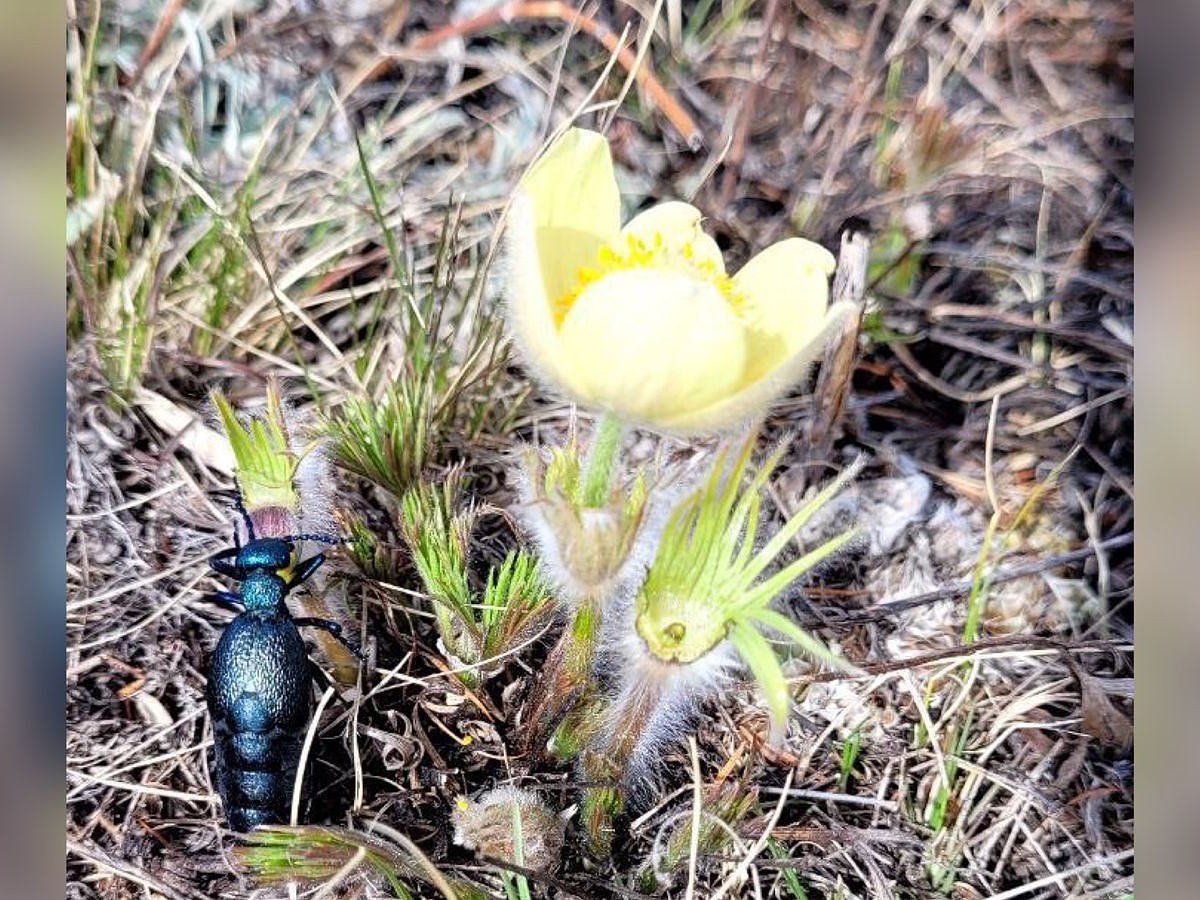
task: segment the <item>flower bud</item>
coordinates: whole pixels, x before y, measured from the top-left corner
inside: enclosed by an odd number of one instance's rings
[[[489,857],[539,871],[547,871],[557,866],[564,841],[564,821],[542,801],[534,791],[505,785],[485,792],[475,802],[460,796],[452,815],[455,843],[484,857]]]
[[[601,601],[621,591],[649,565],[660,524],[661,493],[648,490],[645,472],[639,472],[612,488],[606,502],[598,506],[585,505],[578,490],[583,464],[574,440],[562,448],[553,448],[546,459],[532,449],[523,456],[523,517],[535,539],[548,577],[554,582],[571,608],[576,609],[585,601]]]
[[[299,429],[294,412],[283,403],[278,384],[272,380],[267,387],[267,405],[264,413],[243,423],[223,395],[214,391],[213,400],[236,461],[236,481],[242,504],[258,537],[282,537],[299,533],[329,531],[332,523],[330,488],[331,479],[327,459],[318,446],[303,446],[298,438]]]

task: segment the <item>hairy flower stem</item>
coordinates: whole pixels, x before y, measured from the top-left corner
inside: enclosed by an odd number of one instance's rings
[[[561,725],[589,684],[593,656],[602,621],[602,599],[593,594],[581,599],[571,621],[551,653],[531,705],[532,712],[526,746],[535,752],[549,734]],[[605,411],[596,427],[584,470],[579,499],[580,508],[601,509],[608,503],[620,449],[623,428],[619,418]],[[569,735],[562,735],[567,744],[577,743]]]
[[[623,428],[620,419],[610,412],[605,412],[596,427],[587,462],[583,486],[582,505],[591,508],[599,508],[606,504],[610,490],[620,448]]]
[[[569,732],[576,730],[565,720],[585,692],[591,673],[591,667],[601,619],[600,604],[595,597],[584,598],[569,625],[563,632],[548,658],[530,702],[531,711],[525,745],[527,752],[539,753],[548,736],[557,729],[555,753],[560,755],[560,747],[578,744]]]
[[[596,738],[604,719],[606,701],[602,698],[594,680],[589,680],[585,689],[566,713],[550,741],[550,749],[555,758],[561,761],[576,760]]]
[[[581,756],[583,779],[588,782],[616,782],[586,789],[582,803],[582,817],[593,852],[602,857],[610,855],[614,833],[614,822],[625,808],[626,792],[624,785],[628,780],[635,753],[664,698],[662,682],[648,681],[623,692],[603,714],[603,722],[595,734],[594,749],[584,750]]]

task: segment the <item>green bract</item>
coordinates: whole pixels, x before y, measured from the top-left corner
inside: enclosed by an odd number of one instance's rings
[[[220,392],[214,392],[212,396],[237,463],[237,482],[245,507],[251,511],[271,507],[280,507],[297,514],[302,504],[294,482],[299,460],[290,443],[278,385],[273,382],[268,385],[265,417],[252,419],[244,426],[227,400]]]
[[[646,474],[641,471],[604,487],[589,497],[588,471],[574,436],[563,447],[551,448],[547,459],[532,449],[525,454],[527,518],[541,546],[543,561],[571,604],[605,599],[637,562],[634,552],[639,543],[645,543],[644,526],[650,494]]]
[[[665,527],[655,559],[635,603],[637,632],[649,653],[663,662],[685,664],[697,662],[729,639],[764,690],[772,713],[773,732],[778,734],[786,721],[789,697],[784,677],[774,652],[759,627],[782,633],[812,657],[845,668],[843,660],[785,616],[769,608],[772,601],[796,579],[846,544],[856,532],[849,529],[765,578],[764,574],[811,517],[851,479],[860,467],[853,465],[800,509],[756,552],[755,547],[763,490],[783,451],[773,453],[743,489],[752,444],[748,440],[731,466],[725,452],[720,455],[707,481],[675,510]]]

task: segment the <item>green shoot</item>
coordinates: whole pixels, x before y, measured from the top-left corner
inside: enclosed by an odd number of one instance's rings
[[[246,508],[251,511],[276,506],[295,512],[300,511],[301,501],[294,482],[298,459],[291,446],[277,382],[268,383],[266,415],[243,424],[226,398],[220,392],[214,391],[212,397],[237,463],[237,484]]]
[[[366,577],[380,581],[392,583],[398,580],[399,569],[395,551],[386,546],[361,518],[355,516],[349,518],[346,548],[348,555],[359,571]]]
[[[932,804],[926,823],[938,833],[946,824],[949,802],[953,794],[953,790],[958,770],[958,760],[962,754],[969,736],[974,716],[973,711],[963,724],[952,733],[950,740],[952,746],[946,756],[946,771],[947,781],[940,786]]]
[[[855,765],[861,752],[862,744],[861,729],[856,728],[847,738],[843,744],[839,768],[839,791],[845,792]]]
[[[480,510],[472,506],[459,510],[464,478],[460,469],[453,469],[437,486],[422,481],[403,496],[401,503],[401,532],[411,551],[414,565],[432,601],[439,634],[448,653],[469,666],[506,653],[532,637],[548,620],[553,610],[549,591],[539,573],[536,557],[524,551],[513,551],[487,578],[481,601],[477,603],[469,576],[468,559],[470,536]],[[478,683],[480,673],[459,673],[466,683]]]
[[[521,805],[513,802],[512,807],[513,835],[513,855],[515,864],[523,867],[525,863],[524,850],[524,829],[522,820]],[[524,875],[504,872],[503,881],[506,894],[509,900],[530,900],[530,891],[528,882]]]
[[[593,508],[604,506],[609,500],[615,466],[620,449],[622,430],[621,422],[614,414],[605,412],[598,425],[588,460],[586,478],[582,487],[582,495],[578,498],[583,506]]]
[[[873,176],[877,184],[883,185],[885,172],[879,161],[884,155],[888,146],[898,127],[897,111],[904,68],[904,57],[896,57],[889,66],[884,92],[884,115],[876,137],[874,149],[875,161]]]
[[[401,842],[387,839],[379,833],[367,833],[345,828],[313,826],[264,826],[244,836],[245,844],[234,849],[234,856],[253,878],[265,887],[283,887],[298,880],[315,884],[349,877],[359,865],[368,865],[386,880],[393,894],[402,900],[413,900],[417,895],[410,886],[415,881],[427,886],[420,896],[456,897],[460,900],[484,900],[489,894],[475,884],[443,875],[414,844],[402,835],[393,833]]]
[[[997,524],[997,517],[993,516],[986,527],[979,555],[972,576],[972,584],[967,600],[967,613],[963,633],[963,641],[968,644],[976,641],[991,585],[992,577],[991,560],[994,536]]]
[[[422,482],[403,495],[401,502],[401,531],[411,551],[414,565],[431,599],[439,633],[449,654],[464,662],[474,662],[481,658],[482,638],[471,608],[472,596],[467,565],[469,538],[477,512],[472,509],[456,512],[462,489],[462,471],[458,469],[451,471],[439,486]]]
[[[858,467],[851,467],[798,511],[756,552],[755,544],[763,490],[781,455],[777,451],[745,485],[752,442],[747,441],[731,465],[722,453],[705,484],[678,507],[666,525],[654,562],[636,601],[636,628],[650,653],[664,661],[686,664],[700,660],[727,638],[751,670],[766,696],[772,713],[773,733],[778,736],[787,716],[791,696],[774,651],[758,629],[762,627],[783,634],[807,654],[826,663],[845,668],[845,662],[784,615],[770,608],[771,602],[795,580],[841,548],[853,537],[853,529],[837,536],[763,579],[759,579],[813,515],[853,477]]]
[[[374,483],[396,497],[400,497],[417,482],[434,450],[434,433],[436,429],[431,416],[435,400],[429,386],[405,377],[387,387],[377,396],[351,396],[328,426],[335,454],[344,467]]]
[[[911,296],[919,277],[924,255],[919,248],[910,238],[903,224],[895,221],[887,227],[873,245],[867,273],[867,284],[876,285],[887,295],[904,298]],[[885,339],[891,333],[879,326],[880,340]],[[913,340],[911,336],[901,335],[906,340]]]
[[[783,868],[781,871],[784,882],[794,900],[808,900],[808,895],[800,881],[798,874],[791,868]],[[788,850],[780,841],[773,838],[767,842],[767,849],[773,859],[780,860],[788,860],[792,858],[792,854]]]
[[[509,553],[500,566],[489,573],[479,611],[480,626],[483,637],[483,659],[493,657],[519,645],[533,636],[537,630],[547,623],[553,611],[549,589],[540,575],[537,557],[523,550]]]

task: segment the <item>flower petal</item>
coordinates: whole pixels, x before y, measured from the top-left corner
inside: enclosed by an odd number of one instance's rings
[[[531,168],[518,188],[530,200],[538,255],[547,296],[552,302],[576,288],[579,268],[595,265],[599,248],[613,242],[620,231],[620,201],[608,141],[598,133],[573,127],[562,135]]]
[[[562,381],[559,363],[560,349],[557,327],[553,316],[551,299],[548,295],[539,254],[533,206],[529,197],[518,191],[513,201],[505,234],[505,248],[507,319],[514,339],[527,362],[539,376],[561,387]]]
[[[667,201],[656,205],[638,214],[623,227],[620,236],[637,238],[651,248],[660,242],[665,250],[672,255],[685,255],[689,260],[703,264],[711,264],[717,273],[724,273],[724,261],[719,248],[714,239],[701,229],[702,213],[692,205],[678,201]]]
[[[706,281],[665,269],[630,269],[613,273],[586,287],[567,315],[560,332],[563,377],[576,395],[630,420],[655,425],[661,420],[682,416],[718,401],[740,385],[747,358],[742,326],[719,291]]]
[[[828,279],[837,265],[832,253],[815,243],[797,237],[774,244],[751,259],[733,278],[734,289],[742,298],[739,311],[747,328],[750,360],[746,375],[746,384],[757,380],[812,341],[823,327],[829,292]]]
[[[702,434],[729,430],[763,414],[776,399],[805,377],[811,365],[831,337],[838,332],[847,318],[858,311],[857,304],[848,301],[838,303],[828,309],[816,334],[811,337],[808,343],[795,349],[791,356],[757,379],[706,406],[663,418],[658,424],[664,430],[681,434]]]

